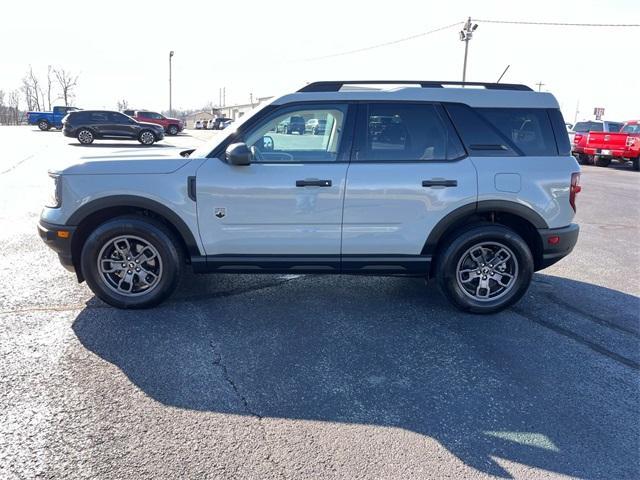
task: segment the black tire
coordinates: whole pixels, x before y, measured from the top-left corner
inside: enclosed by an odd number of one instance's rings
[[[174,136],[178,134],[178,127],[175,125],[169,125],[167,132],[168,134]]]
[[[633,170],[638,171],[640,171],[640,157],[636,157],[636,158],[631,159],[632,163],[632,166]]]
[[[97,227],[89,236],[83,246],[81,256],[81,268],[88,285],[97,297],[112,306],[124,309],[137,309],[153,307],[169,297],[178,285],[184,265],[184,254],[173,234],[167,227],[157,220],[133,215],[120,217],[109,220]],[[118,293],[116,286],[110,284],[105,275],[99,270],[98,261],[103,249],[107,249],[113,240],[123,236],[140,239],[155,248],[159,259],[160,269],[157,278],[148,291],[134,292],[135,296]],[[142,283],[138,273],[133,273],[133,282]],[[116,260],[111,263],[121,265],[120,260]],[[112,257],[105,261],[110,262]],[[122,276],[126,275],[123,269]]]
[[[588,155],[582,154],[578,154],[577,157],[577,159],[579,163],[585,165],[590,163],[590,159]]]
[[[603,167],[607,167],[609,166],[611,162],[611,158],[604,158],[596,155],[594,163],[596,166]]]
[[[141,131],[138,137],[138,141],[142,144],[146,146],[149,146],[154,144],[157,140],[155,134],[150,130],[144,130],[142,131]]]
[[[77,133],[76,137],[80,143],[84,145],[88,145],[92,144],[95,139],[95,135],[94,134],[91,130],[87,129],[80,129]]]
[[[527,244],[516,232],[505,226],[493,224],[477,224],[461,230],[445,239],[444,247],[438,252],[436,267],[436,280],[441,291],[452,304],[462,311],[480,314],[488,314],[500,311],[516,303],[524,294],[529,287],[534,269],[533,257]],[[467,278],[471,278],[471,274],[481,271],[482,279],[487,279],[489,285],[496,289],[496,295],[492,299],[488,289],[483,289],[488,292],[487,298],[481,300],[463,287],[463,276],[458,274],[459,265],[464,272],[464,263],[470,260],[469,253],[473,247],[480,244],[489,245],[497,249],[501,246],[507,247],[516,263],[511,272],[512,279],[509,287],[501,289],[497,277],[504,278],[504,272],[499,272],[493,263],[473,264]],[[468,279],[468,288],[472,289],[477,285]],[[475,294],[480,290],[480,276],[477,276],[478,281]],[[510,268],[513,264],[505,264],[505,268]],[[485,260],[491,261],[491,257]]]
[[[51,126],[47,120],[40,120],[38,123],[38,128],[42,131],[48,131],[51,127]]]

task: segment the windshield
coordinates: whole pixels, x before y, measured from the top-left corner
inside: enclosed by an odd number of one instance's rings
[[[233,121],[223,130],[219,130],[214,132],[212,137],[195,149],[193,153],[188,157],[193,158],[205,158],[225,139],[229,136],[235,133],[238,128],[264,108],[272,103],[270,101],[259,106],[242,117]]]

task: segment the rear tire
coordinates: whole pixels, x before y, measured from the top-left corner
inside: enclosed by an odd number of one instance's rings
[[[601,167],[607,167],[609,166],[611,162],[611,158],[605,158],[597,156],[595,158],[595,165]]]
[[[81,258],[81,268],[88,285],[96,296],[114,307],[126,309],[148,308],[158,304],[171,295],[177,286],[184,266],[184,255],[173,235],[164,224],[151,218],[132,216],[124,216],[109,220],[97,227],[88,237],[82,249]]]
[[[631,159],[632,163],[632,166],[633,170],[638,171],[640,171],[640,157],[636,157],[636,158]]]
[[[38,122],[38,128],[42,131],[48,131],[51,127],[48,121],[44,120],[42,120]]]
[[[478,224],[459,231],[447,241],[446,247],[438,254],[436,269],[436,277],[439,288],[450,302],[462,311],[480,314],[486,314],[498,312],[514,304],[524,295],[530,284],[534,268],[533,256],[527,244],[516,232],[502,225],[490,224]]]
[[[95,138],[95,137],[92,131],[87,129],[81,129],[77,134],[77,138],[79,142],[83,145],[88,145],[92,144]]]

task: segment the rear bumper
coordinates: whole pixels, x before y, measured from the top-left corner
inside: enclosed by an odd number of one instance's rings
[[[555,229],[539,229],[538,232],[540,236],[542,248],[542,254],[536,266],[536,270],[540,270],[549,267],[571,253],[577,243],[579,232],[579,226],[576,224],[570,224],[569,226]]]
[[[56,225],[40,220],[37,227],[38,233],[40,237],[50,249],[57,253],[61,264],[67,269],[71,271],[75,271],[75,267],[73,263],[71,245],[77,227],[73,227],[61,225]]]

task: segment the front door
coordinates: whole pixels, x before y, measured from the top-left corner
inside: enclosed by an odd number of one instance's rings
[[[221,158],[208,158],[197,172],[197,192],[198,218],[201,237],[209,262],[219,261],[228,265],[228,257],[235,257],[249,268],[265,268],[267,264],[311,269],[315,265],[318,270],[339,268],[342,211],[351,138],[347,128],[350,107],[344,103],[280,107],[265,114],[242,131],[234,141],[242,141],[253,150],[253,162],[247,166],[233,166]],[[312,119],[325,120],[326,126],[323,133],[301,132],[288,133],[277,130],[278,125],[292,117],[303,117],[305,122]]]

